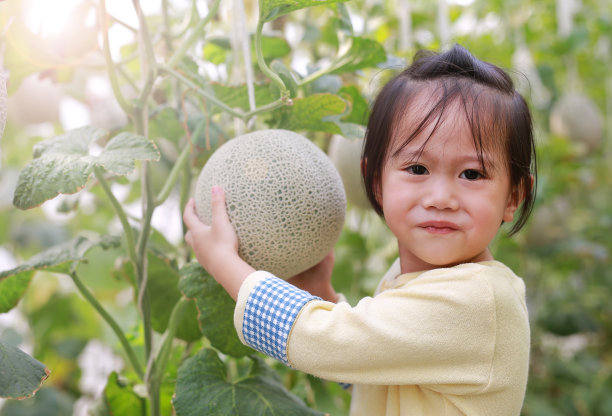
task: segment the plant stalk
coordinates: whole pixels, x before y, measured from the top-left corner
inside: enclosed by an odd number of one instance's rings
[[[290,93],[281,78],[268,67],[265,61],[263,56],[262,45],[261,38],[262,40],[262,34],[263,26],[265,22],[260,19],[258,22],[257,28],[255,36],[255,46],[256,54],[258,65],[261,71],[280,89],[281,99],[284,100],[288,100]]]
[[[188,299],[182,297],[175,305],[172,311],[166,331],[164,335],[164,339],[155,361],[155,369],[153,373],[153,377],[157,383],[161,384],[170,354],[172,350],[172,346],[178,325],[181,320],[186,307],[189,303]]]
[[[185,145],[179,156],[174,164],[172,169],[169,174],[168,178],[165,183],[162,189],[158,195],[155,201],[155,205],[157,206],[163,203],[169,196],[176,182],[181,171],[188,160],[190,152],[190,145]]]
[[[69,274],[77,288],[82,295],[96,310],[109,325],[118,338],[133,368],[141,380],[144,380],[144,374],[141,366],[125,335],[117,323],[98,301],[95,296],[91,293],[83,283],[76,272],[77,271],[73,271]]]
[[[129,115],[132,111],[132,107],[125,99],[121,91],[116,72],[115,71],[115,65],[111,56],[108,32],[109,27],[108,22],[108,15],[106,11],[106,7],[105,0],[99,0],[99,22],[103,39],[103,50],[108,70],[109,78],[114,95],[123,111]]]
[[[109,199],[122,225],[126,239],[126,245],[129,257],[136,271],[137,269],[138,261],[138,257],[136,252],[133,232],[126,214],[121,205],[112,192],[104,177],[103,169],[97,166],[94,169],[94,173],[103,190]]]
[[[265,112],[270,111],[288,104],[287,98],[280,98],[273,102],[260,107],[252,111],[244,112],[236,110],[228,106],[213,95],[180,73],[166,66],[160,66],[160,71],[172,76],[198,93],[203,96],[209,101],[221,108],[221,109],[235,117],[246,120],[258,114]]]
[[[202,36],[202,32],[204,28],[215,15],[217,14],[221,0],[215,0],[211,6],[207,15],[203,19],[199,21],[197,25],[186,39],[181,42],[179,47],[165,65],[169,68],[175,68],[192,45]]]

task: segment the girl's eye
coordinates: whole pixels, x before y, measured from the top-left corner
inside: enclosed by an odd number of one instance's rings
[[[406,170],[410,173],[414,175],[424,175],[428,173],[428,170],[422,165],[410,165]]]
[[[460,177],[464,179],[471,180],[471,181],[483,178],[483,176],[479,171],[471,169],[469,169],[462,172]]]

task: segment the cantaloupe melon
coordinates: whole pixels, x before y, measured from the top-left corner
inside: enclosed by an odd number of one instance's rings
[[[561,136],[567,137],[573,141],[578,149],[583,153],[587,153],[594,150],[601,142],[603,138],[603,118],[597,105],[588,97],[584,95],[573,93],[568,93],[559,99],[555,104],[551,110],[550,117],[550,129],[552,133]]]
[[[261,130],[236,137],[219,147],[204,165],[197,182],[195,193],[196,207],[199,218],[206,224],[211,223],[211,208],[210,195],[213,184],[224,187],[229,217],[236,231],[239,241],[239,254],[248,263],[256,269],[269,271],[279,277],[287,279],[313,266],[322,260],[335,244],[343,227],[346,208],[346,197],[340,176],[327,155],[307,138],[288,130]]]
[[[356,207],[364,209],[370,209],[371,205],[366,195],[361,173],[361,157],[364,139],[360,139],[350,140],[340,135],[334,135],[331,140],[328,150],[328,155],[336,167],[342,179],[348,201]]]

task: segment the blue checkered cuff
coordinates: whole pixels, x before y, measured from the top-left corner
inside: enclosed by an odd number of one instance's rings
[[[288,283],[271,275],[258,282],[248,296],[243,317],[242,333],[245,341],[251,347],[288,365],[287,348],[288,337],[294,322],[299,312],[306,303],[319,298]]]

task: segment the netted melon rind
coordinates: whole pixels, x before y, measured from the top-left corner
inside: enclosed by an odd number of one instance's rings
[[[341,179],[336,169],[325,153],[305,137],[287,130],[262,130],[236,137],[223,145],[212,155],[203,168],[197,182],[195,196],[198,215],[204,223],[211,224],[210,190],[213,185],[221,185],[225,191],[229,217],[236,230],[240,244],[239,254],[245,261],[258,270],[265,270],[285,279],[295,275],[319,263],[333,247],[339,236],[344,222],[346,207],[346,199]]]

